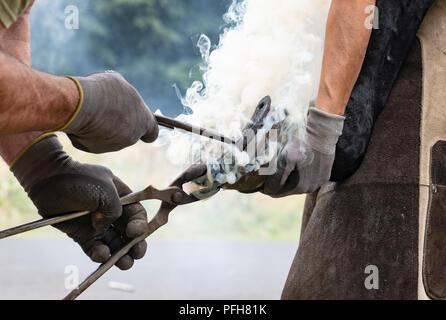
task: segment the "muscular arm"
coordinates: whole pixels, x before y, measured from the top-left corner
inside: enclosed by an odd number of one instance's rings
[[[371,29],[367,28],[365,23],[368,16],[365,12],[366,8],[371,5],[375,5],[375,0],[333,0],[331,5],[327,23],[325,45],[321,78],[318,95],[316,102],[316,108],[320,109],[329,113],[343,115],[354,85],[356,82],[362,66],[371,34]]]
[[[32,141],[41,135],[43,130],[47,130],[62,126],[74,111],[78,94],[76,86],[72,87],[71,80],[41,73],[31,69],[30,35],[29,24],[29,8],[19,18],[16,22],[7,29],[0,23],[0,60],[6,61],[4,69],[10,70],[5,74],[2,67],[0,67],[0,122],[0,155],[9,165],[16,156]],[[25,127],[35,131],[18,134],[7,135],[3,133],[25,131]],[[51,101],[56,112],[50,112],[50,107],[45,105],[45,101]],[[35,83],[36,78],[43,83]],[[46,88],[50,91],[39,91]]]
[[[30,28],[29,21],[30,5],[7,30],[0,22],[0,135],[25,132],[53,130],[63,126],[74,112],[77,106],[79,99],[78,89],[74,82],[67,78],[44,73],[31,68],[30,37]]]
[[[135,144],[139,140],[149,143],[154,141],[158,135],[158,124],[152,112],[136,89],[120,74],[113,71],[98,73],[85,77],[60,77],[33,70],[30,66],[30,57],[17,57],[22,50],[17,50],[16,47],[24,47],[29,51],[29,20],[27,14],[20,16],[22,22],[17,20],[1,33],[0,46],[0,135],[39,131],[50,131],[59,130],[65,132],[76,148],[93,153],[101,153],[117,151]],[[14,142],[1,140],[1,155],[10,163],[16,156],[9,146],[21,150]],[[9,32],[14,29],[14,24],[20,32],[15,35]],[[17,137],[6,138],[20,141]]]
[[[67,212],[80,210],[98,211],[94,216],[93,223],[88,220],[83,222],[73,221],[57,226],[80,244],[85,253],[94,261],[103,262],[107,260],[112,250],[118,249],[126,243],[123,239],[138,237],[145,232],[147,217],[145,210],[141,205],[137,204],[123,208],[119,202],[119,197],[132,191],[106,168],[78,163],[65,154],[62,147],[54,136],[36,142],[22,154],[24,147],[41,135],[42,131],[9,135],[0,135],[0,155],[10,164],[17,155],[21,154],[11,170],[28,193],[42,216],[50,215],[53,209],[49,209],[47,200],[60,190],[59,200],[54,212]],[[29,68],[31,61],[29,43],[29,22],[25,15],[6,30],[0,33],[0,48],[19,61],[23,69],[30,73]],[[129,269],[133,264],[135,259],[139,259],[144,256],[147,246],[145,242],[140,242],[132,248],[129,254],[120,259],[116,266],[123,270]],[[44,180],[49,176],[58,181],[55,185],[54,180],[43,185],[37,182]],[[104,190],[90,199],[84,195],[94,194],[94,190]],[[107,229],[106,236],[99,240],[97,228],[101,234]],[[57,94],[50,92],[54,96],[46,101],[57,101]],[[67,198],[64,190],[75,190]],[[73,180],[65,179],[67,174],[77,177]],[[30,191],[35,185],[39,185],[37,193]],[[118,230],[113,229],[118,224],[123,227]],[[36,105],[33,101],[29,101],[30,105]],[[36,91],[37,84],[31,90]],[[38,193],[38,197],[30,196]],[[83,201],[76,201],[77,197]],[[75,207],[68,207],[73,203]],[[110,226],[112,222],[116,223]]]
[[[0,134],[4,134],[19,133],[40,130],[44,131],[49,130],[53,130],[63,126],[69,119],[76,109],[79,99],[78,90],[74,82],[67,78],[51,75],[33,69],[24,64],[6,53],[4,49],[0,53]]]
[[[327,22],[324,54],[320,84],[315,106],[309,109],[306,127],[306,135],[303,139],[300,135],[293,136],[280,153],[278,157],[276,173],[266,178],[264,185],[263,192],[274,197],[282,197],[293,194],[302,194],[314,192],[329,180],[331,173],[335,156],[336,145],[343,130],[345,117],[343,117],[347,103],[362,66],[372,30],[365,25],[367,20],[366,7],[375,4],[375,0],[332,0]]]

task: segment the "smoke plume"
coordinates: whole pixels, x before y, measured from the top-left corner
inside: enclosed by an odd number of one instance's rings
[[[203,59],[201,67],[204,73],[202,82],[195,81],[182,98],[182,104],[192,111],[190,115],[181,115],[179,119],[198,125],[210,128],[236,140],[252,114],[257,103],[263,96],[270,95],[272,99],[273,115],[278,116],[284,109],[289,113],[283,135],[302,134],[310,101],[316,97],[321,67],[325,26],[330,0],[248,0],[240,1],[234,0],[224,18],[229,25],[220,37],[219,43],[214,49],[207,35],[201,35],[197,43]],[[169,140],[170,146],[169,150],[172,161],[196,160],[199,153],[200,161],[210,164],[218,162],[222,154],[216,144],[177,132],[168,134],[164,133],[163,138]],[[233,183],[239,169],[247,164],[246,155],[233,150],[237,162],[219,177],[219,182]],[[270,158],[266,156],[256,162],[257,168]]]

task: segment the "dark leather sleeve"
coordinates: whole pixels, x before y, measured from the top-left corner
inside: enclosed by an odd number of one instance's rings
[[[435,0],[377,0],[376,4],[379,12],[379,29],[373,30],[363,66],[358,79],[355,85],[346,109],[346,119],[343,132],[337,145],[336,156],[330,181],[343,181],[354,173],[359,167],[367,150],[368,145],[375,121],[385,106],[400,69],[408,54],[424,16]]]

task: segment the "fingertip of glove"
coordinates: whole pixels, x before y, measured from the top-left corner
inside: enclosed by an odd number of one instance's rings
[[[121,270],[124,271],[129,270],[134,264],[134,260],[131,256],[127,255],[126,255],[119,259],[118,261],[115,265]]]
[[[135,238],[139,236],[140,236],[147,231],[147,226],[148,228],[147,222],[143,220],[133,220],[128,223],[126,229],[126,233],[127,237],[131,238]]]
[[[136,260],[143,258],[147,251],[147,243],[146,241],[142,241],[133,246],[129,253],[129,255],[135,259]]]
[[[110,256],[110,249],[106,245],[100,244],[102,245],[97,245],[91,248],[89,255],[92,260],[93,261],[99,263],[103,263],[107,261]]]
[[[146,133],[142,138],[141,136],[141,140],[146,143],[151,143],[155,141],[158,137],[159,133],[159,129],[158,125],[153,125]]]

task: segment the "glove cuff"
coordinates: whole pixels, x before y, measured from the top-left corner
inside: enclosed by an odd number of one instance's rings
[[[64,151],[56,135],[52,133],[43,135],[32,142],[23,150],[10,166],[10,169],[16,178],[28,194],[31,185],[43,176],[50,176],[53,171],[64,158],[68,158],[68,155]]]
[[[318,109],[311,107],[309,111],[307,123],[307,143],[314,149],[324,154],[330,155],[335,153],[336,145],[341,134],[342,134],[345,118],[344,116],[337,115],[328,113]]]
[[[57,135],[53,132],[49,132],[41,135],[37,138],[32,141],[27,145],[18,153],[10,164],[9,167],[9,168],[11,171],[13,167],[16,163],[33,145],[46,138],[51,136],[55,136]]]
[[[79,93],[79,102],[74,113],[73,114],[70,118],[65,125],[54,131],[63,131],[69,127],[73,122],[74,120],[78,115],[83,105],[84,97],[84,91],[78,79],[74,77],[70,76],[65,77],[73,81],[76,85],[78,89]]]

